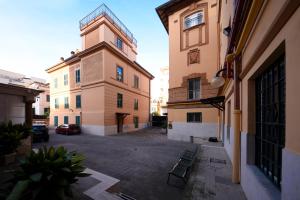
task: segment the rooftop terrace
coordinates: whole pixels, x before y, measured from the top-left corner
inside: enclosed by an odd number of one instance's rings
[[[121,31],[128,39],[136,45],[137,45],[137,41],[129,30],[116,16],[104,3],[97,8],[81,20],[80,19],[79,25],[80,23],[80,31],[90,23],[94,21],[98,18],[103,16],[107,18],[111,23],[115,25],[115,27]]]

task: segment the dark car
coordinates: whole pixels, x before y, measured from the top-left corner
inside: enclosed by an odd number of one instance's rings
[[[61,125],[56,128],[56,132],[57,134],[61,134],[70,135],[79,134],[81,133],[81,129],[80,126],[79,126],[75,124],[64,124],[62,125]]]
[[[43,124],[33,124],[32,127],[33,142],[37,142],[41,141],[48,142],[49,140],[49,136],[48,129],[47,125]]]

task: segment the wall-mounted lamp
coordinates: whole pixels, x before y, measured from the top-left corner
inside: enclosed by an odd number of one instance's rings
[[[225,84],[225,80],[221,75],[220,77],[220,73],[227,70],[227,68],[224,68],[220,70],[216,73],[215,77],[212,78],[211,82],[211,86],[214,88],[219,88]]]
[[[231,26],[227,26],[227,27],[223,29],[223,34],[227,36],[229,36],[231,31]]]

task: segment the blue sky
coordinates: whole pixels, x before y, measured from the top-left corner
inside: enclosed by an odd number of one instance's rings
[[[129,29],[134,35],[138,42],[138,56],[137,61],[153,74],[157,76],[160,67],[168,65],[168,36],[154,9],[168,0],[25,0],[0,0],[0,25],[1,29],[0,46],[0,68],[3,69],[41,78],[48,78],[45,69],[57,63],[60,57],[69,57],[70,51],[81,48],[81,42],[79,34],[79,20],[103,3],[107,5]]]

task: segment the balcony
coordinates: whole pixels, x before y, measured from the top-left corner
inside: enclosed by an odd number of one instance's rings
[[[80,23],[80,30],[81,30],[90,23],[98,18],[103,16],[105,17],[130,40],[136,47],[137,45],[137,41],[129,30],[116,16],[104,3],[97,8],[81,20],[80,19],[79,25]]]

